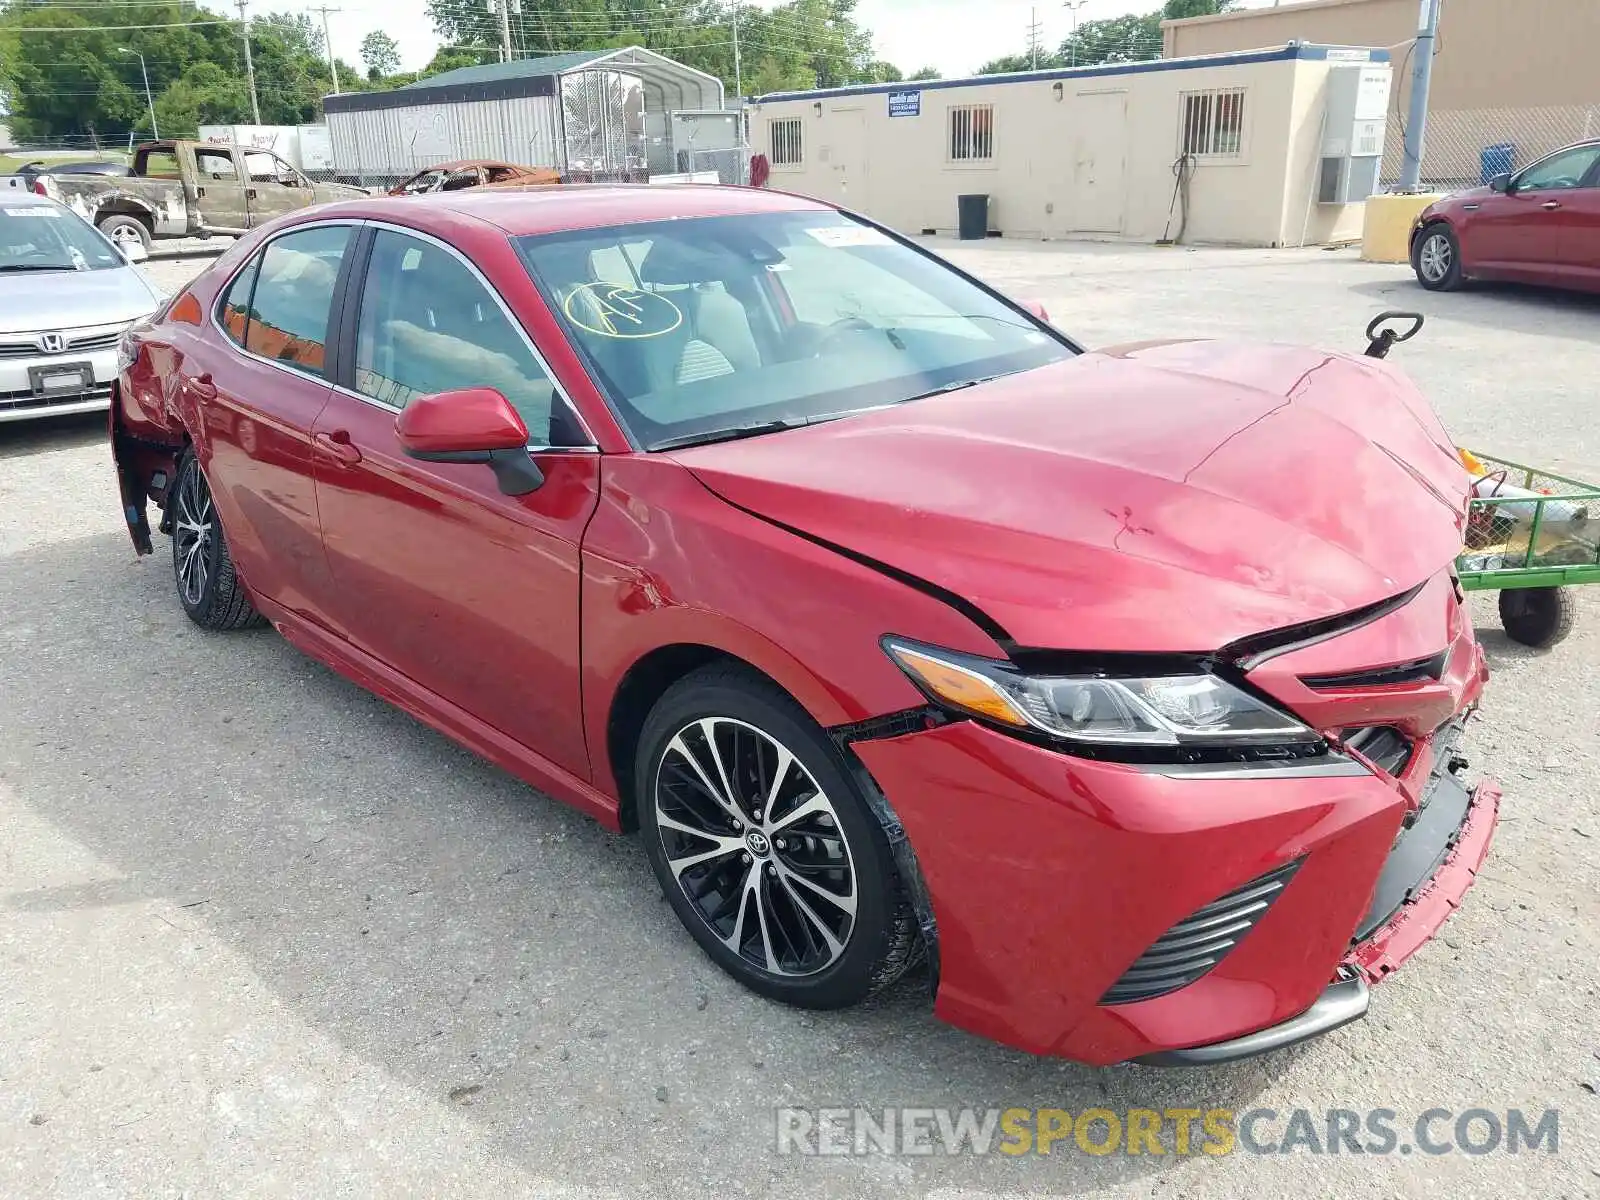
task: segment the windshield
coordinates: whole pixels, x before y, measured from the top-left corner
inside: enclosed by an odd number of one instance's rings
[[[28,205],[0,205],[0,272],[90,270],[125,266],[125,261],[104,238],[69,210],[59,205],[42,202]]]
[[[634,439],[649,450],[777,428],[898,403],[1005,374],[1029,370],[1073,355],[1071,346],[1036,321],[933,259],[877,230],[831,210],[654,222],[516,239],[524,260]]]

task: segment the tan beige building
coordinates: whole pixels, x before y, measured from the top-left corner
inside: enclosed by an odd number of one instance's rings
[[[892,85],[872,85],[765,96],[751,103],[750,128],[754,148],[770,158],[772,187],[816,195],[913,234],[957,232],[959,196],[988,195],[990,233],[1020,238],[1101,237],[1268,246],[1293,246],[1359,237],[1364,199],[1375,181],[1392,68],[1386,52],[1342,47],[1282,47],[1249,53]],[[1358,94],[1371,116],[1360,137],[1352,128]],[[1184,187],[1173,169],[1183,160]]]
[[[1432,80],[1424,179],[1449,186],[1480,181],[1486,149],[1509,146],[1512,166],[1519,166],[1572,141],[1600,134],[1600,0],[1444,0]],[[1313,0],[1163,23],[1164,55],[1172,57],[1233,52],[1300,41],[1387,47],[1396,65],[1384,176],[1386,183],[1399,175],[1400,120],[1410,96],[1410,51],[1419,21],[1419,0]]]

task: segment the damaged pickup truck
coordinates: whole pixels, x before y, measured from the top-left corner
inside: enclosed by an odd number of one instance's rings
[[[275,154],[261,149],[182,140],[153,142],[139,146],[134,153],[131,177],[38,175],[32,189],[67,205],[119,244],[136,242],[148,249],[152,240],[219,235],[237,236],[279,216],[316,204],[366,195],[359,187],[314,182]]]

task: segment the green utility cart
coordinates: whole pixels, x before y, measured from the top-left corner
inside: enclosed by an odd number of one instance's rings
[[[1575,610],[1568,586],[1600,582],[1600,486],[1482,453],[1468,450],[1462,454],[1477,480],[1470,503],[1465,550],[1456,562],[1459,576],[1465,590],[1499,590],[1499,612],[1508,637],[1533,648],[1555,645],[1571,631]]]

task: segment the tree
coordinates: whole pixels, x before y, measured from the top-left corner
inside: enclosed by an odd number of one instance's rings
[[[1234,10],[1238,7],[1237,0],[1166,0],[1161,14],[1162,20],[1175,20],[1193,17],[1214,15]]]
[[[907,78],[912,81],[927,81],[938,80],[942,77],[940,73],[936,68],[929,66],[918,69]]]
[[[381,30],[374,30],[365,35],[360,45],[360,58],[367,68],[368,79],[376,81],[397,71],[400,60],[399,48],[395,40],[387,33]]]
[[[1142,61],[1160,57],[1163,49],[1163,36],[1160,29],[1161,11],[1142,15],[1130,14],[1113,18],[1085,22],[1062,43],[1055,62],[1060,65],[1075,66]]]
[[[977,70],[979,75],[1013,73],[1034,69],[1034,56],[1030,54],[1016,54],[999,57],[984,64]],[[1045,54],[1038,57],[1038,69],[1045,69],[1059,65],[1056,56]]]
[[[905,77],[893,63],[881,60],[873,63],[870,68],[873,82],[900,82]]]

